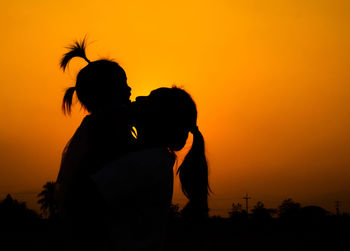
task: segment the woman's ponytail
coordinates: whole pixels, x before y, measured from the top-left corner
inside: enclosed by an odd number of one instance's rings
[[[183,193],[189,200],[183,211],[185,217],[187,215],[193,217],[204,217],[208,216],[208,195],[210,191],[208,180],[208,167],[205,152],[204,138],[196,125],[191,131],[193,135],[193,141],[192,146],[178,170],[179,175],[181,183]]]
[[[64,96],[62,104],[62,109],[64,114],[67,115],[67,114],[70,115],[71,111],[72,102],[75,89],[75,87],[71,87],[67,89]]]

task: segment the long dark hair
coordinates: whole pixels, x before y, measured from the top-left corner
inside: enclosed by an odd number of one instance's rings
[[[182,190],[184,194],[189,200],[183,211],[184,216],[190,216],[194,215],[203,216],[208,216],[208,201],[207,199],[210,191],[210,187],[208,181],[208,166],[205,154],[205,145],[203,136],[199,129],[195,127],[195,129],[191,131],[193,135],[193,141],[192,146],[181,165],[178,169]]]
[[[68,66],[69,63],[73,58],[78,57],[82,58],[89,64],[80,70],[77,76],[75,86],[67,88],[62,103],[62,109],[65,114],[70,114],[74,92],[76,92],[79,101],[84,108],[91,113],[99,110],[114,103],[122,104],[129,102],[130,93],[130,89],[127,85],[126,81],[127,81],[124,69],[117,63],[111,60],[103,59],[91,62],[86,55],[86,37],[81,42],[76,41],[71,45],[67,47],[68,52],[64,54],[61,60],[60,66],[64,72]]]
[[[178,170],[180,180],[183,193],[189,200],[183,211],[184,216],[191,216],[191,218],[198,216],[208,216],[208,197],[210,190],[208,179],[208,166],[205,154],[205,149],[204,138],[197,125],[197,110],[196,105],[189,93],[182,89],[177,87],[170,88],[160,88],[155,90],[147,97],[145,97],[147,103],[153,108],[149,109],[156,112],[145,115],[143,111],[143,121],[152,121],[145,123],[150,124],[144,131],[149,131],[152,138],[148,140],[167,147],[172,151],[176,151],[180,150],[184,147],[190,131],[193,135],[193,141],[192,146]]]

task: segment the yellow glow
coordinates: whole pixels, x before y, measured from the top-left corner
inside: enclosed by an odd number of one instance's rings
[[[256,199],[264,200],[275,196],[277,202],[288,196],[303,200],[319,195],[350,190],[350,115],[350,46],[350,1],[303,0],[289,1],[270,0],[164,1],[111,1],[67,1],[3,1],[0,13],[1,40],[0,83],[0,189],[2,193],[40,188],[45,182],[56,178],[62,150],[84,115],[76,105],[71,118],[64,117],[60,110],[64,88],[70,86],[84,62],[78,59],[73,60],[68,73],[63,74],[58,67],[59,60],[65,51],[64,46],[88,34],[87,56],[92,60],[102,57],[114,58],[125,68],[132,91],[132,98],[147,94],[153,89],[163,86],[179,85],[189,91],[197,102],[199,113],[199,126],[205,136],[210,167],[210,180],[214,194],[211,201],[212,208],[229,208],[233,201],[238,201],[247,191]]]

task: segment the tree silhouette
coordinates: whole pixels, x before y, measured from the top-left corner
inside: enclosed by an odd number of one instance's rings
[[[252,210],[252,214],[253,218],[260,221],[262,220],[262,221],[271,219],[273,214],[276,213],[276,210],[272,209],[269,209],[265,208],[264,204],[260,201],[259,200]]]
[[[326,218],[330,213],[321,207],[317,206],[307,206],[301,208],[300,216],[301,216],[303,222],[306,224],[317,226],[324,223],[324,222]]]
[[[295,202],[290,198],[285,200],[282,203],[278,208],[279,217],[282,219],[293,219],[297,218],[300,214],[301,210],[301,206],[300,203]]]
[[[230,212],[229,213],[230,217],[234,217],[238,215],[242,214],[242,205],[240,203],[234,204],[236,203],[232,203],[232,208]]]
[[[330,213],[321,207],[317,206],[306,206],[301,209],[301,213],[304,218],[321,218],[326,216]]]
[[[38,202],[42,206],[40,207],[43,216],[47,216],[50,220],[51,219],[58,215],[57,214],[58,210],[58,206],[57,201],[55,197],[55,182],[48,182],[43,186],[43,190],[38,194],[39,199]]]
[[[242,205],[239,203],[235,204],[234,202],[232,205],[231,211],[229,213],[230,218],[233,220],[238,221],[242,221],[242,220],[247,218],[248,216],[247,211],[242,209]]]
[[[0,202],[0,232],[2,229],[11,230],[16,230],[16,231],[20,230],[27,229],[27,228],[32,229],[37,226],[40,219],[36,212],[32,210],[27,208],[25,202],[19,202],[12,198],[9,193],[4,200]]]

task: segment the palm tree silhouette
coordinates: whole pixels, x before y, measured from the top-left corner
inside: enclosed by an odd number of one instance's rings
[[[43,190],[38,194],[39,199],[38,202],[42,206],[40,207],[43,216],[46,216],[50,219],[56,216],[58,208],[57,201],[55,197],[55,182],[48,182],[43,186]]]

